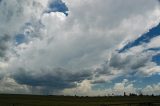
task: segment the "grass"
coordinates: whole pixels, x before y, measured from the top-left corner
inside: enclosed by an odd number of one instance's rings
[[[106,97],[85,97],[67,96],[49,96],[31,95],[17,95],[1,94],[0,97],[0,106],[160,106],[160,96],[135,96],[131,97],[127,96],[123,97],[125,96]]]

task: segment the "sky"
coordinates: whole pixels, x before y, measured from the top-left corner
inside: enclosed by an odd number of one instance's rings
[[[160,5],[158,0],[0,0],[0,79],[0,93],[32,94],[51,95],[72,95],[87,96],[122,95],[125,91],[126,94],[133,93],[138,94],[142,93],[148,95],[160,95],[160,16]]]

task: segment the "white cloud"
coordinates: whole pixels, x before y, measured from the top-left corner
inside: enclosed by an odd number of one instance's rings
[[[150,94],[159,95],[160,93],[160,83],[156,83],[158,84],[148,85],[141,91],[145,94],[152,95]]]
[[[155,48],[159,47],[160,37],[159,36],[154,38],[153,38],[149,44],[148,43],[148,48]]]
[[[129,93],[133,93],[136,94],[136,88],[133,87],[135,86],[126,79],[125,79],[120,83],[115,83],[114,88],[113,86],[113,90],[114,94],[119,95],[117,94],[123,95],[124,93],[124,92],[129,95]]]
[[[85,80],[80,83],[77,83],[77,87],[75,88],[69,89],[65,89],[62,93],[62,94],[71,95],[83,95],[83,96],[87,94],[91,91],[91,84],[89,80]]]
[[[69,89],[65,89],[59,94],[70,95],[87,96],[87,95],[92,96],[98,96],[96,95],[103,96],[107,96],[120,95],[124,95],[124,93],[127,95],[133,94],[137,94],[138,95],[142,93],[144,95],[150,95],[154,94],[155,95],[159,95],[160,93],[160,83],[156,83],[151,85],[147,85],[143,88],[137,88],[135,84],[136,84],[135,81],[130,81],[126,79],[125,78],[122,82],[118,82],[113,85],[113,87],[100,89],[92,89],[92,85],[93,86],[89,80],[84,80],[83,82],[79,83],[77,87],[75,88]]]
[[[25,85],[18,84],[14,79],[10,79],[12,78],[6,76],[5,78],[4,76],[4,78],[0,80],[0,86],[1,84],[0,88],[0,92],[3,93],[19,93],[26,94],[31,93],[30,88],[29,86]]]
[[[40,2],[45,0],[37,1],[33,0],[27,1],[23,0],[21,1],[15,0],[9,1],[11,0],[2,0],[0,6],[1,4],[0,9],[1,11],[0,12],[1,16],[0,14],[0,20],[1,24],[0,28],[1,34],[4,34],[13,35],[18,32],[23,25],[27,22],[31,20],[31,18],[38,18],[36,19],[40,18],[41,13],[43,12],[44,6]],[[47,3],[47,0],[46,1]]]

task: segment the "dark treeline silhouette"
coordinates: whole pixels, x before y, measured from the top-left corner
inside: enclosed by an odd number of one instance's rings
[[[126,94],[126,92],[124,92],[124,96],[156,96],[154,94],[150,95],[144,95],[143,93],[137,94],[133,93],[129,93],[129,95]],[[160,95],[156,95],[159,96],[160,96]]]

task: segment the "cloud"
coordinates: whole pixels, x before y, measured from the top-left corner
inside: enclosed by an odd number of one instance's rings
[[[152,95],[150,94],[159,95],[160,93],[160,89],[159,91],[160,87],[160,83],[156,83],[158,84],[148,85],[141,91],[145,94]]]
[[[145,43],[149,43],[150,41],[151,40],[156,37],[160,35],[159,28],[160,30],[160,22],[158,25],[151,29],[146,33],[142,35],[138,38],[132,42],[130,42],[126,45],[120,50],[119,51],[120,53],[126,51],[126,50],[131,48],[135,46],[141,45]]]
[[[77,86],[74,88],[70,88],[72,89],[67,88],[61,91],[60,94],[69,95],[75,96],[74,95],[84,96],[88,95],[89,96],[93,96],[98,94],[99,96],[100,92],[97,93],[97,90],[95,93],[92,89],[92,85],[90,81],[91,80],[84,80],[80,83],[77,83]]]
[[[129,95],[129,93],[135,93],[136,95],[136,88],[133,87],[135,86],[126,79],[125,79],[120,83],[115,83],[114,88],[113,86],[113,90],[114,94],[119,95],[117,94],[123,95],[124,92]]]
[[[23,0],[19,2],[20,1],[15,0],[11,1],[7,0],[3,0],[0,5],[2,6],[0,6],[1,12],[0,10],[1,15],[0,20],[1,24],[0,28],[1,34],[5,34],[12,35],[12,36],[17,32],[19,31],[22,26],[32,18],[32,17],[37,18],[39,17],[42,11],[43,6],[41,5],[36,1],[30,0],[32,1],[25,1]]]
[[[141,67],[144,67],[146,62],[149,60],[148,56],[146,55],[139,55],[141,56],[134,55],[130,54],[132,55],[122,55],[116,54],[111,57],[109,65],[112,67],[120,69],[130,68],[132,70],[136,70]]]
[[[65,88],[71,88],[76,86],[75,82],[80,82],[84,80],[85,79],[90,79],[90,73],[80,73],[82,72],[76,73],[68,73],[67,70],[60,68],[58,68],[51,70],[50,71],[45,69],[46,70],[38,70],[42,72],[35,73],[35,74],[22,68],[17,72],[18,73],[13,74],[13,77],[17,83],[35,87],[40,86],[46,88],[45,90],[48,90],[46,89],[53,91],[51,90],[55,91],[53,90],[59,91]]]
[[[29,94],[30,93],[31,95],[30,87],[25,85],[19,84],[13,79],[9,77],[5,76],[7,77],[4,77],[4,78],[0,80],[0,86],[1,84],[0,89],[0,93],[18,93],[21,94],[19,93],[24,94]]]
[[[6,53],[9,48],[10,44],[10,39],[11,39],[9,35],[3,35],[1,36],[0,37],[0,58],[1,58],[5,57]]]
[[[152,62],[152,51],[151,53],[149,52],[140,53],[128,52],[130,53],[125,53],[121,54],[117,53],[112,53],[112,54],[105,63],[100,65],[99,67],[94,70],[94,76],[92,84],[93,83],[101,83],[108,82],[116,78],[124,76],[123,77],[135,78],[133,77],[149,77],[160,72],[160,70],[159,72],[160,67],[156,65],[156,64]]]
[[[75,95],[86,96],[86,95],[93,96],[98,96],[96,95],[103,96],[107,96],[120,95],[124,95],[124,91],[125,92],[127,96],[128,95],[131,93],[137,94],[138,95],[142,93],[142,94],[146,95],[150,95],[154,94],[155,95],[159,95],[160,93],[159,91],[160,85],[159,83],[157,83],[150,85],[146,85],[142,88],[136,87],[136,85],[135,81],[130,81],[127,79],[123,79],[122,82],[118,82],[113,85],[112,87],[105,88],[99,89],[101,88],[93,89],[94,84],[93,86],[90,81],[91,80],[84,80],[83,82],[79,83],[78,83],[76,88],[72,88],[70,89],[68,88],[63,90],[61,93],[67,95],[73,95],[77,94]]]
[[[118,54],[116,50],[124,40],[131,36],[137,36],[145,32],[149,28],[159,21],[159,10],[157,6],[157,2],[142,0],[130,1],[126,0],[122,2],[122,0],[118,1],[108,0],[83,0],[85,1],[78,0],[72,1],[68,0],[64,0],[62,4],[65,4],[69,10],[69,15],[67,16],[59,10],[52,10],[52,12],[45,12],[48,8],[50,1],[46,0],[39,0],[23,1],[19,2],[16,0],[13,2],[8,0],[6,1],[2,1],[0,5],[7,4],[0,7],[0,12],[5,15],[0,17],[0,21],[5,27],[0,26],[0,31],[4,34],[8,34],[12,38],[10,42],[14,42],[17,35],[21,34],[25,37],[25,41],[15,45],[15,44],[11,46],[12,50],[9,50],[7,65],[4,70],[6,74],[18,84],[33,87],[34,90],[39,89],[39,93],[45,91],[50,93],[66,89],[74,89],[78,87],[82,93],[86,92],[92,88],[92,84],[109,81],[122,75],[127,76],[138,73],[141,73],[142,76],[144,72],[151,74],[158,72],[151,69],[157,65],[150,62],[150,53],[143,53],[139,55],[141,47],[140,45],[139,49],[135,48],[125,54]],[[149,73],[143,70],[150,68]],[[132,88],[132,85],[123,85]],[[86,91],[81,91],[86,87]],[[2,53],[4,56],[7,52]],[[145,4],[145,7],[141,6]],[[7,18],[9,14],[9,18]],[[0,52],[1,54],[1,47]]]

